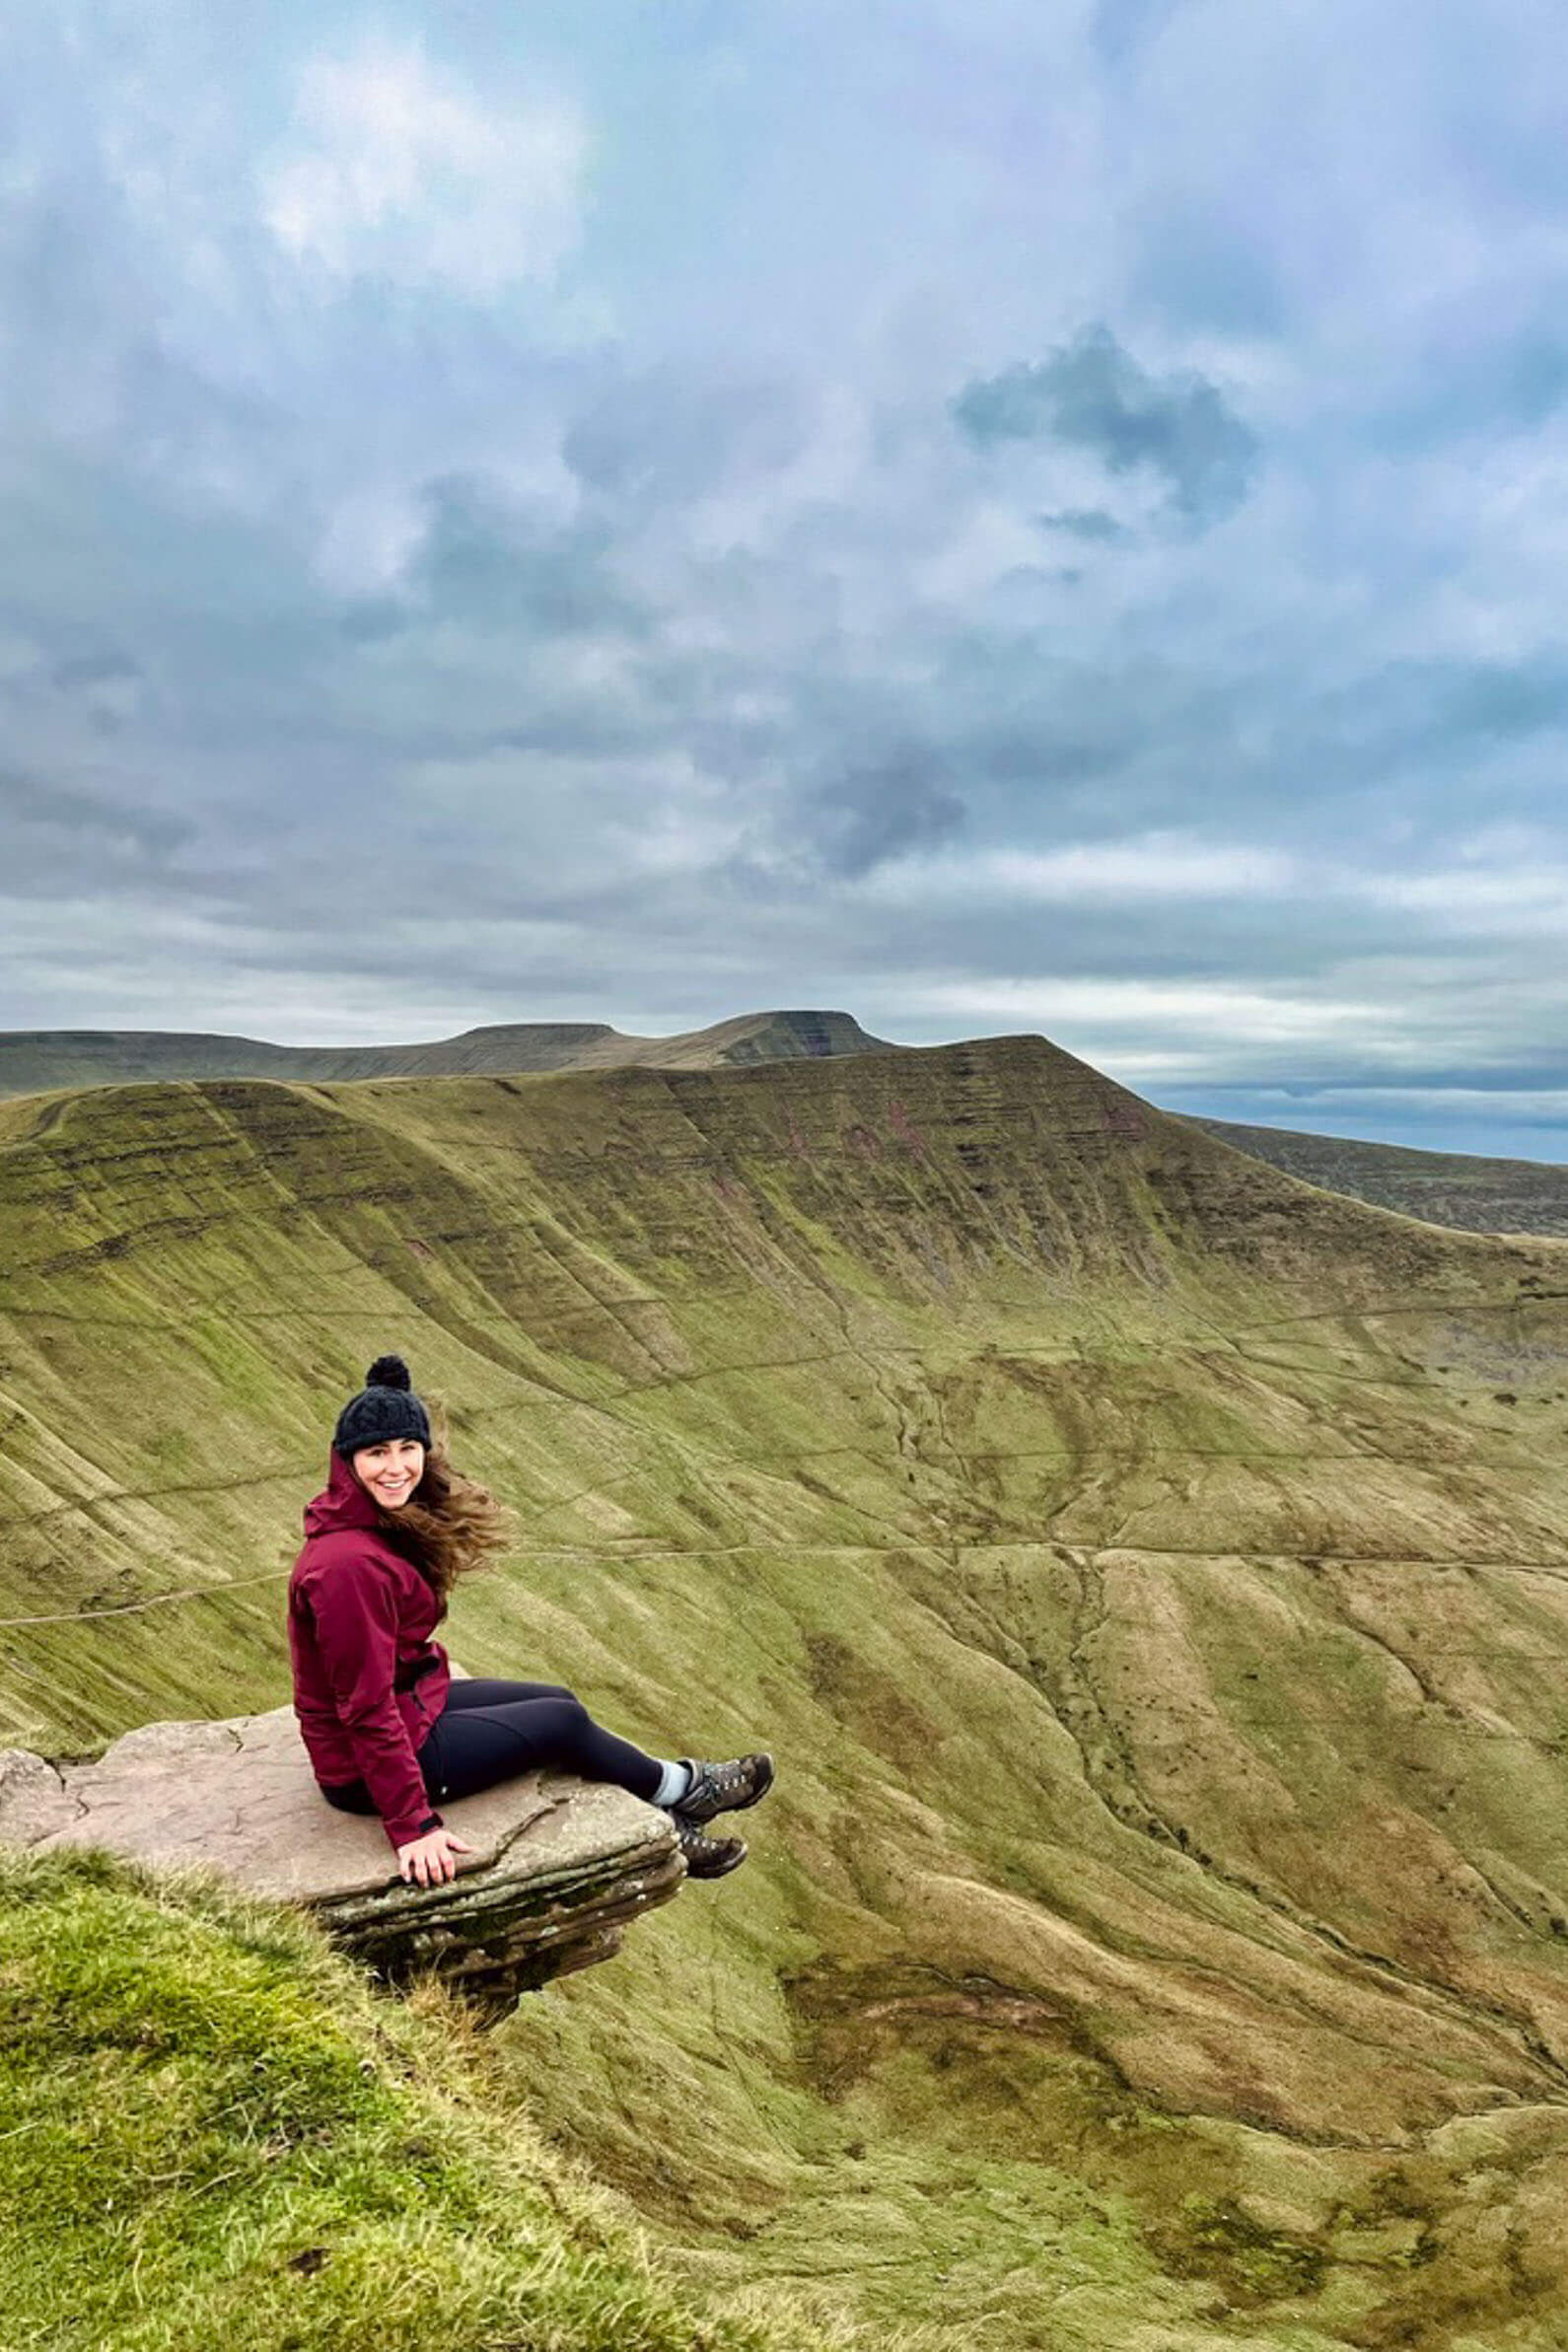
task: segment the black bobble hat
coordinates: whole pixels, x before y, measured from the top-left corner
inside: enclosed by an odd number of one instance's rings
[[[367,1371],[365,1388],[345,1404],[337,1419],[332,1448],[346,1460],[359,1450],[395,1439],[412,1439],[430,1449],[431,1431],[426,1407],[412,1389],[408,1368],[396,1354],[379,1357]]]

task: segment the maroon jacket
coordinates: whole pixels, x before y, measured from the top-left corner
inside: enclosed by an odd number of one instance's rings
[[[288,1614],[295,1710],[318,1782],[330,1788],[362,1779],[395,1848],[443,1823],[431,1807],[415,1755],[446,1703],[451,1677],[445,1650],[431,1638],[443,1608],[415,1565],[399,1555],[380,1529],[377,1507],[346,1461],[333,1452],[328,1486],[305,1508],[306,1540],[290,1577]]]

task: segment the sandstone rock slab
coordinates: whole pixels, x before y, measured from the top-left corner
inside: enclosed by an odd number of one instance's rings
[[[611,1955],[627,1922],[672,1896],[685,1873],[669,1816],[616,1788],[561,1774],[531,1774],[442,1810],[451,1828],[474,1847],[454,1883],[424,1889],[401,1882],[380,1820],[337,1813],[323,1803],[310,1771],[291,1708],[218,1722],[154,1724],[129,1732],[92,1762],[56,1766],[21,1750],[0,1750],[0,1841],[36,1848],[100,1847],[154,1866],[211,1868],[250,1894],[307,1905],[339,1944],[392,1982],[431,1967],[489,2005],[504,2004],[524,1988]]]
[[[39,1842],[74,1821],[80,1809],[65,1790],[61,1771],[43,1758],[27,1750],[0,1749],[0,1840],[25,1846]]]

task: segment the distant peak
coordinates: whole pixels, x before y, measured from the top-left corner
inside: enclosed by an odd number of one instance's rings
[[[606,1023],[505,1023],[476,1026],[446,1041],[455,1044],[477,1040],[502,1040],[515,1037],[528,1038],[548,1037],[558,1039],[573,1039],[588,1042],[613,1038],[621,1033]]]
[[[758,1011],[675,1036],[631,1035],[604,1022],[514,1022],[478,1026],[451,1038],[412,1043],[283,1046],[249,1037],[178,1032],[53,1031],[0,1032],[0,1098],[104,1086],[246,1078],[330,1085],[388,1078],[522,1074],[630,1066],[684,1068],[892,1051],[889,1042],[870,1035],[848,1012],[808,1008]]]
[[[793,1058],[799,1056],[829,1056],[897,1050],[889,1041],[870,1035],[853,1016],[840,1010],[800,1008],[768,1010],[743,1016],[693,1033],[678,1042],[692,1048],[700,1041],[710,1042],[722,1060]]]

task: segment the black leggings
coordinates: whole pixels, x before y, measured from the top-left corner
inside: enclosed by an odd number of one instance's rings
[[[662,1762],[597,1724],[571,1690],[556,1684],[463,1678],[453,1681],[446,1704],[417,1757],[430,1795],[437,1803],[470,1796],[530,1770],[545,1766],[564,1767],[588,1779],[614,1782],[644,1800],[652,1800],[663,1780]]]
[[[589,1779],[615,1783],[650,1802],[664,1779],[660,1761],[595,1723],[572,1691],[558,1684],[463,1677],[453,1680],[444,1708],[416,1755],[428,1794],[435,1805],[473,1795],[535,1768],[557,1766]],[[340,1811],[375,1812],[362,1780],[322,1792]]]

